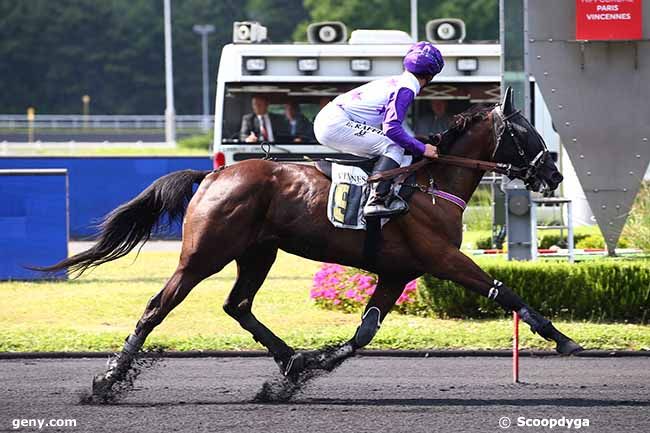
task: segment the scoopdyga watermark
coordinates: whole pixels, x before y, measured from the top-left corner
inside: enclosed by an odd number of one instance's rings
[[[500,428],[507,429],[514,425],[517,427],[526,427],[548,429],[578,429],[591,426],[588,418],[569,418],[565,417],[555,418],[533,418],[521,416],[517,417],[514,421],[514,424],[510,417],[504,416],[499,419],[498,424]]]

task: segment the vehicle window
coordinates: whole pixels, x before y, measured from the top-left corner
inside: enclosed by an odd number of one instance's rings
[[[322,107],[339,94],[345,93],[361,83],[282,83],[273,85],[244,83],[228,83],[226,87],[223,112],[222,143],[255,143],[265,139],[276,143],[307,144],[316,143],[313,131],[313,120]],[[443,131],[447,128],[453,116],[467,109],[475,103],[498,102],[498,84],[473,83],[461,84],[445,84],[435,83],[424,87],[412,105],[404,126],[412,134],[423,137]]]

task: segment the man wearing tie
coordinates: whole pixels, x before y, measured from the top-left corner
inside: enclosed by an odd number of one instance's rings
[[[254,112],[243,116],[240,131],[240,140],[249,143],[253,143],[261,141],[275,142],[276,140],[286,138],[289,134],[287,122],[283,116],[268,112],[269,100],[265,95],[253,95],[251,105]]]
[[[290,134],[293,142],[315,142],[315,139],[313,131],[313,124],[300,112],[298,103],[290,102],[285,104],[285,116],[290,128]]]

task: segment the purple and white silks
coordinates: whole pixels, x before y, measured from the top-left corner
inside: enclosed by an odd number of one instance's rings
[[[419,156],[423,154],[426,146],[421,142],[406,132],[402,126],[403,122],[408,110],[408,108],[415,98],[415,95],[411,89],[407,88],[401,88],[393,93],[390,98],[387,105],[385,117],[382,126],[383,131],[390,139],[415,155]]]
[[[410,105],[420,90],[420,85],[417,78],[409,72],[405,71],[401,75],[373,81],[337,97],[333,102],[347,114],[352,121],[371,126],[382,130],[386,137],[399,146],[418,156],[424,152],[425,145],[405,131],[402,125]]]

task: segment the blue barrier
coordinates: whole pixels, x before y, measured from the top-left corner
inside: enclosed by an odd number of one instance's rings
[[[93,237],[96,233],[94,226],[105,215],[121,204],[136,196],[156,179],[171,172],[185,169],[208,170],[212,169],[212,161],[207,157],[42,157],[0,157],[0,169],[63,168],[68,170],[70,214],[70,237],[76,239]],[[180,227],[176,226],[163,236],[171,238],[180,238]]]
[[[0,280],[26,280],[48,278],[66,278],[66,273],[62,272],[55,275],[47,275],[23,268],[27,265],[38,266],[50,265],[68,257],[68,187],[66,170],[0,170]]]

